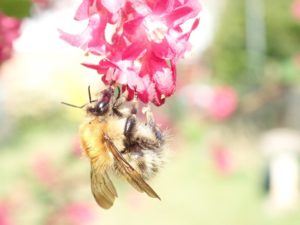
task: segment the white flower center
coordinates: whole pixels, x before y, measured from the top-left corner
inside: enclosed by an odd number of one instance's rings
[[[161,20],[160,22],[160,18],[152,16],[147,16],[144,21],[143,23],[146,31],[147,32],[148,40],[151,41],[158,43],[160,43],[163,39],[168,30],[168,28]]]

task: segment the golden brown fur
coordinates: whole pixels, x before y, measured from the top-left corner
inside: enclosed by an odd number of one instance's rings
[[[165,145],[164,135],[159,130],[152,120],[147,123],[142,123],[134,116],[132,117],[130,113],[130,107],[123,106],[121,100],[117,100],[112,96],[110,96],[111,90],[104,92],[105,97],[99,100],[94,103],[90,103],[87,108],[88,115],[85,122],[80,127],[80,136],[81,146],[85,154],[91,160],[91,186],[93,194],[98,204],[102,207],[107,209],[112,206],[117,195],[115,188],[107,172],[111,172],[118,176],[125,178],[129,183],[139,191],[147,193],[152,198],[160,198],[155,192],[145,181],[157,173],[164,161],[163,156]],[[130,130],[126,132],[126,126],[130,126]],[[121,111],[121,107],[123,107],[124,111]]]

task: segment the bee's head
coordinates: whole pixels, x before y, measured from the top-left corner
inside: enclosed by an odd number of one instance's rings
[[[102,96],[101,97],[94,105],[90,106],[87,107],[87,112],[90,113],[95,116],[103,116],[107,114],[110,111],[111,107],[111,101],[114,94],[114,92],[113,88],[108,88],[102,92]]]

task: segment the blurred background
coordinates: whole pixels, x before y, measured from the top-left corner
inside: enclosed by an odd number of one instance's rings
[[[79,225],[92,224],[115,225],[119,224],[214,225],[220,224],[225,225],[295,225],[300,223],[300,58],[300,0],[202,0],[201,24],[191,37],[193,50],[178,66],[178,81],[176,94],[161,107],[153,109],[156,119],[163,129],[168,129],[172,136],[169,160],[158,176],[150,182],[163,200],[158,201],[136,191],[124,182],[116,183],[119,196],[112,209],[105,211],[97,206],[90,191],[89,162],[81,154],[78,139],[78,127],[85,115],[84,111],[66,107],[59,103],[64,101],[79,105],[87,102],[87,85],[96,91],[101,87],[100,76],[79,64],[95,60],[59,39],[58,28],[73,33],[80,32],[85,25],[72,20],[76,8],[80,2],[75,0],[1,0],[0,11],[0,225],[30,224],[35,225]]]

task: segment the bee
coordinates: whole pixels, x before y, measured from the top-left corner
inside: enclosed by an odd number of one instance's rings
[[[89,95],[89,103],[79,107],[66,103],[67,105],[81,108],[85,107],[87,114],[86,120],[81,125],[79,130],[81,146],[85,155],[90,159],[91,167],[91,189],[94,197],[99,206],[105,209],[109,209],[113,204],[117,196],[117,192],[110,178],[111,175],[124,178],[139,192],[145,192],[149,197],[161,199],[158,195],[146,181],[155,175],[164,162],[164,154],[166,147],[166,135],[159,128],[154,121],[153,116],[149,108],[145,111],[146,117],[146,122],[140,121],[137,116],[137,102],[126,103],[126,97],[121,93],[118,87],[118,96],[115,96],[115,90],[112,86],[102,91],[98,100],[91,100],[90,88],[88,89]]]

